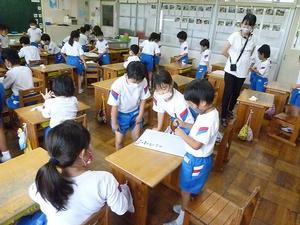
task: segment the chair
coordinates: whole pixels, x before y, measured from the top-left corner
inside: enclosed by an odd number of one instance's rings
[[[231,120],[224,132],[224,134],[221,142],[220,143],[215,145],[214,151],[215,159],[214,166],[214,170],[219,172],[223,170],[223,165],[229,161],[229,159],[228,157],[231,144],[234,131],[235,122],[235,118],[234,120]]]
[[[193,224],[210,225],[208,224],[229,225],[250,225],[252,221],[258,205],[260,197],[259,195],[260,187],[256,187],[245,203],[245,205],[241,208],[234,203],[209,189],[204,190],[201,195],[198,196],[191,201],[185,210],[184,222],[183,225],[189,225],[191,220]]]
[[[85,114],[78,116],[75,118],[74,117],[74,121],[78,122],[78,123],[82,124],[82,127],[83,125],[86,129],[87,127],[87,115]]]
[[[283,112],[278,114],[273,117],[271,121],[270,126],[268,133],[269,136],[274,138],[282,142],[290,145],[295,147],[296,145],[296,141],[299,135],[300,125],[300,108],[295,106],[290,105],[286,105],[286,112]],[[281,130],[281,127],[288,127],[292,129],[292,133],[288,133],[286,132]]]
[[[82,225],[109,225],[109,209],[107,206],[103,206],[100,211],[96,213],[95,213],[86,220]]]
[[[92,87],[94,86],[88,85],[88,79],[92,79],[96,80],[95,82],[101,81],[100,80],[100,68],[98,64],[99,63],[87,63],[87,68],[85,74],[85,83],[86,87],[90,88],[94,88]]]
[[[36,87],[32,88],[24,90],[20,90],[19,93],[19,103],[20,107],[23,107],[30,104],[35,104],[43,102],[43,98],[41,94],[42,90],[43,91],[42,87]]]

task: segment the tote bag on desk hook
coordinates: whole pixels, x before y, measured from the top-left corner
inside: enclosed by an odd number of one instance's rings
[[[106,115],[105,100],[104,94],[101,95],[102,103],[101,107],[97,115],[97,119],[99,123],[106,123],[107,121]]]
[[[253,132],[250,126],[251,122],[251,118],[252,116],[253,110],[250,110],[247,120],[245,124],[241,129],[239,132],[238,137],[240,140],[247,141],[252,141],[253,139]]]

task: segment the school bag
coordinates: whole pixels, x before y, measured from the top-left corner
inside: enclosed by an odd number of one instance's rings
[[[241,129],[239,132],[238,137],[240,140],[247,141],[252,141],[253,139],[253,132],[250,126],[251,122],[251,119],[253,111],[251,110],[249,113],[247,120],[245,124]]]
[[[275,104],[273,104],[272,107],[268,108],[265,112],[265,117],[268,119],[273,119],[271,118],[275,115],[276,111]]]
[[[97,119],[99,123],[104,123],[104,125],[107,121],[106,114],[105,101],[104,94],[102,94],[101,97],[102,101],[102,105],[97,115]]]

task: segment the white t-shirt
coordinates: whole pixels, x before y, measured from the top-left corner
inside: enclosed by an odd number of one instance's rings
[[[258,75],[262,76],[263,77],[268,78],[269,74],[270,75],[272,63],[270,59],[271,58],[269,58],[264,61],[260,61],[254,66],[256,66],[259,73]]]
[[[140,61],[140,58],[136,55],[133,55],[129,56],[125,62],[123,64],[124,68],[128,68],[127,67],[130,62],[136,61]]]
[[[37,191],[36,185],[34,182],[29,188],[29,195],[33,201],[39,204],[41,211],[47,216],[47,225],[80,225],[85,221],[93,214],[97,212],[107,203],[111,210],[117,214],[120,215],[124,214],[128,209],[128,201],[124,193],[120,191],[118,182],[111,173],[103,171],[86,171],[80,175],[72,178],[74,192],[69,198],[66,206],[66,210],[57,211],[49,202],[45,201]]]
[[[218,111],[216,109],[204,114],[199,114],[190,132],[189,136],[193,138],[195,140],[203,144],[201,148],[197,150],[193,149],[191,146],[186,143],[185,142],[186,150],[186,151],[196,157],[206,157],[210,156],[213,152],[213,150],[217,136],[219,127],[219,118]]]
[[[185,41],[181,43],[180,46],[180,55],[188,54],[188,45],[186,41]]]
[[[210,59],[211,55],[211,51],[208,49],[204,50],[206,51],[201,52],[200,56],[200,60],[199,65],[207,66],[205,65],[209,64]]]
[[[0,48],[8,48],[9,46],[9,39],[7,35],[5,35],[5,36],[0,34]]]
[[[48,46],[47,52],[50,54],[56,54],[60,53],[61,49],[55,44],[57,43],[55,43],[52,41],[51,41]]]
[[[228,58],[226,64],[225,68],[225,72],[229,73],[239,78],[246,78],[249,72],[249,69],[251,61],[251,56],[252,52],[256,45],[256,43],[253,35],[250,36],[247,44],[244,51],[239,60],[238,63],[236,63],[237,60],[244,45],[246,41],[246,39],[241,36],[240,32],[234,32],[229,36],[228,41],[229,42],[231,46],[228,51],[229,54],[231,58],[232,64],[238,64],[237,65],[237,71],[230,71],[230,58]]]
[[[42,32],[40,28],[38,28],[32,29],[34,28],[29,28],[27,32],[30,38],[30,42],[39,42],[42,35]]]
[[[28,61],[39,60],[40,60],[40,53],[38,48],[34,46],[28,45],[29,46],[25,46],[20,49],[19,53],[18,53],[20,58],[24,57],[27,64],[31,63]]]
[[[173,89],[174,93],[172,98],[168,101],[166,101],[158,94],[154,92],[153,101],[153,110],[159,113],[163,113],[167,112],[169,116],[179,119],[182,121],[192,124],[194,123],[194,119],[190,111],[187,103],[184,98],[184,96],[180,92],[175,89]]]
[[[31,69],[25,66],[17,66],[12,68],[7,71],[3,80],[3,85],[5,89],[7,89],[11,88],[13,93],[15,96],[19,96],[19,90],[24,90],[28,89],[33,88],[33,80],[32,73]]]
[[[144,77],[144,80],[137,85],[133,85],[128,83],[126,77],[126,75],[123,75],[123,76],[119,78],[112,84],[110,93],[109,95],[108,104],[112,106],[118,106],[118,111],[123,113],[127,113],[132,112],[139,108],[139,105],[142,100],[145,100],[150,97],[150,94],[147,81]]]
[[[97,48],[99,54],[108,53],[108,49],[109,47],[108,42],[104,39],[101,41],[97,40],[95,47]]]
[[[77,113],[78,109],[78,103],[77,98],[73,96],[69,97],[68,97],[61,96],[57,97],[45,100],[45,102],[41,111],[42,115],[46,118],[50,118],[50,122],[49,126],[52,128],[58,125],[64,121],[76,118]]]
[[[153,41],[146,40],[141,43],[140,47],[142,47],[142,53],[145,54],[154,56],[156,54],[160,53],[160,51],[159,47],[157,43]]]
[[[72,47],[67,41],[64,45],[61,50],[61,53],[66,54],[68,56],[80,56],[84,54],[83,49],[82,51],[82,46],[78,43],[80,42],[74,41]]]
[[[87,45],[88,43],[88,39],[86,35],[81,33],[80,32],[79,43],[81,45]]]

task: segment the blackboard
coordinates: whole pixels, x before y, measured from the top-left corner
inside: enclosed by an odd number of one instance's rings
[[[8,26],[9,28],[9,33],[19,33],[26,32],[29,27],[29,22],[32,18],[36,19],[40,27],[42,24],[42,19],[41,0],[0,0],[0,24],[4,24]]]

